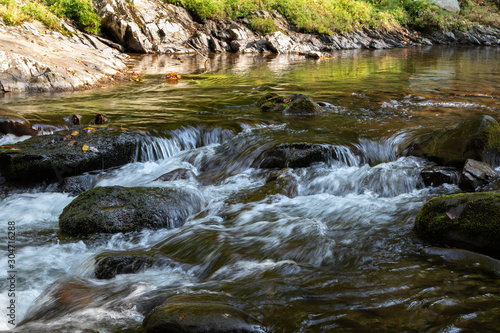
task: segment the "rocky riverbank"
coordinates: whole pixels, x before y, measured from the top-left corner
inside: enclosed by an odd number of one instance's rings
[[[42,24],[37,22],[30,23],[26,22],[17,27],[6,26],[0,18],[0,93],[55,91],[86,89],[125,78],[130,74],[124,61],[128,56],[122,52],[140,53],[198,53],[208,58],[212,53],[238,52],[243,53],[293,53],[313,58],[328,57],[336,50],[353,49],[383,49],[436,44],[452,44],[496,46],[500,45],[500,28],[479,26],[467,31],[436,31],[424,33],[407,29],[401,29],[385,32],[370,30],[356,31],[344,34],[309,34],[297,32],[296,27],[277,12],[257,11],[252,14],[256,17],[272,21],[277,30],[267,34],[252,30],[248,18],[229,20],[198,22],[185,9],[157,0],[136,0],[132,2],[123,0],[95,0],[93,4],[101,18],[101,32],[99,36],[83,33],[72,27],[70,22],[62,22],[67,34],[47,30]]]

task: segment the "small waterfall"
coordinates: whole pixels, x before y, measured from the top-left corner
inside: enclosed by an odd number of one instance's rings
[[[361,161],[360,162],[360,157],[353,153],[353,151],[347,147],[339,145],[325,145],[325,147],[332,151],[332,155],[334,160],[342,163],[349,166],[359,166]],[[330,165],[331,163],[333,161],[330,161]]]
[[[139,144],[135,162],[142,162],[159,160],[168,158],[176,155],[183,151],[189,150],[213,144],[220,144],[231,138],[235,135],[234,131],[221,128],[207,129],[202,126],[196,127],[184,127],[168,132],[170,138],[156,137],[148,137],[141,139]]]
[[[359,138],[359,144],[355,145],[362,153],[364,162],[369,164],[373,166],[381,163],[395,161],[400,151],[401,144],[405,141],[407,134],[405,133],[400,133],[387,138],[382,139],[379,141],[375,141],[363,138]]]

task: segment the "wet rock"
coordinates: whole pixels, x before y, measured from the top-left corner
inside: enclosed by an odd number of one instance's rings
[[[409,155],[425,157],[439,164],[443,165],[463,167],[467,159],[472,159],[490,164],[494,167],[500,166],[500,127],[496,120],[489,116],[481,116],[465,122],[453,128],[449,128],[438,130],[420,137],[419,139],[412,143],[404,150],[403,155]]]
[[[138,143],[145,137],[140,131],[131,130],[127,131],[123,130],[99,129],[95,131],[89,131],[81,127],[74,128],[69,131],[60,131],[52,135],[35,136],[19,143],[10,145],[10,147],[18,150],[6,149],[0,149],[0,171],[7,181],[40,183],[46,181],[63,181],[65,177],[72,176],[95,170],[100,170],[123,165],[129,163],[136,156]],[[86,152],[81,148],[85,145],[90,148]]]
[[[466,193],[437,197],[429,200],[423,207],[417,216],[414,228],[415,232],[422,238],[434,244],[444,244],[492,255],[499,257],[500,249],[500,194],[496,193]]]
[[[462,171],[460,178],[459,186],[462,190],[470,192],[474,192],[480,187],[488,184],[499,179],[499,173],[488,164],[470,159],[468,159],[465,164]]]
[[[156,180],[165,181],[185,180],[194,179],[196,178],[196,176],[192,170],[188,169],[185,169],[180,168],[173,170],[157,178]]]
[[[81,194],[68,205],[64,209],[59,219],[60,232],[67,235],[86,235],[98,233],[113,233],[137,231],[146,228],[156,229],[161,228],[175,228],[183,224],[187,217],[201,209],[201,197],[180,189],[139,187],[127,188],[116,186],[111,187],[96,187]]]
[[[286,115],[315,115],[323,112],[323,109],[312,100],[309,96],[301,94],[297,94],[291,97],[286,97],[273,93],[268,93],[257,102],[262,112],[271,112],[282,113]]]
[[[490,273],[500,274],[500,260],[492,258],[492,257],[462,249],[448,248],[427,247],[421,250],[423,253],[429,256],[438,257],[443,261],[449,263],[457,264],[462,267],[466,266],[477,272],[478,268],[483,271]]]
[[[99,255],[96,259],[94,269],[94,274],[97,279],[111,279],[120,274],[127,274],[136,273],[145,269],[152,267],[154,263],[154,258],[148,255],[128,254],[121,253],[115,254],[106,253]]]
[[[326,145],[305,143],[292,143],[294,144],[285,143],[274,147],[264,153],[264,156],[258,164],[260,168],[270,169],[271,168],[292,168],[307,167],[316,162],[327,162],[333,159],[338,159],[337,155],[334,149]]]
[[[18,136],[22,136],[27,135],[33,136],[39,134],[36,130],[32,128],[31,124],[24,118],[8,108],[0,107],[0,135],[11,134]]]
[[[99,174],[83,174],[85,175],[74,176],[68,177],[63,180],[61,187],[61,191],[65,193],[69,193],[73,195],[77,195],[85,191],[95,187],[100,178]]]
[[[439,167],[437,168],[426,168],[421,171],[421,176],[425,186],[431,186],[436,187],[440,186],[444,184],[457,184],[459,177],[459,173],[457,169],[453,168],[447,168]]]
[[[241,332],[239,333],[262,332],[266,332],[266,328],[259,320],[247,313],[233,306],[221,303],[201,302],[174,302],[163,304],[155,308],[147,314],[143,322],[143,327],[147,333],[160,332],[173,332],[196,333],[207,332],[218,333]]]

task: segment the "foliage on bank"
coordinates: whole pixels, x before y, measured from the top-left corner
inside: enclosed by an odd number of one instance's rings
[[[460,13],[452,13],[439,8],[436,4],[426,1],[404,0],[217,0],[164,0],[170,3],[181,6],[190,11],[197,20],[203,22],[209,19],[224,19],[249,18],[251,25],[258,21],[261,25],[265,23],[266,32],[272,31],[269,20],[255,19],[253,13],[258,10],[277,11],[293,24],[302,32],[322,33],[343,32],[351,31],[356,29],[369,28],[380,30],[387,30],[406,26],[421,29],[439,29],[464,30],[471,26],[479,24],[491,25],[500,23],[500,16],[498,12],[499,0],[459,0],[462,9]]]
[[[30,21],[37,20],[41,22],[49,29],[59,31],[64,31],[58,18],[66,18],[72,20],[82,29],[90,33],[95,33],[99,32],[100,24],[100,18],[97,14],[92,6],[91,0],[30,0],[23,4],[19,4],[14,0],[0,0],[0,15],[3,19],[5,24],[10,25],[19,25],[26,21]]]
[[[403,0],[163,0],[167,2],[184,7],[199,21],[228,19],[247,18],[250,26],[253,30],[268,33],[278,30],[271,18],[255,16],[256,11],[263,10],[270,12],[275,11],[281,14],[301,32],[320,33],[348,32],[358,29],[369,28],[379,30],[398,29],[402,27],[409,27],[417,29],[465,30],[476,25],[500,25],[500,0],[459,0],[462,10],[458,13],[452,13],[439,8],[436,4],[427,1]],[[18,25],[25,21],[39,20],[50,29],[62,31],[58,18],[67,18],[73,20],[84,30],[91,33],[98,33],[100,25],[100,19],[93,8],[90,0],[27,0],[23,5],[13,0],[0,0],[0,15],[7,25]]]

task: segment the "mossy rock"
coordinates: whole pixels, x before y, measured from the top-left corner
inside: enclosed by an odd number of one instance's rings
[[[147,333],[173,332],[180,333],[199,333],[203,332],[218,333],[238,333],[266,332],[266,328],[259,320],[247,313],[233,306],[221,303],[203,302],[175,302],[163,304],[155,308],[147,314],[143,322],[143,327]]]
[[[442,165],[462,167],[467,159],[472,159],[490,164],[494,167],[500,166],[500,127],[496,120],[489,116],[481,116],[463,123],[453,128],[441,129],[425,135],[409,145],[403,154],[428,158],[430,160]]]
[[[322,113],[323,109],[314,102],[309,96],[302,94],[296,94],[290,97],[286,97],[275,93],[268,93],[258,101],[257,105],[260,107],[261,111],[266,112],[282,113],[286,115],[313,115]]]
[[[161,228],[173,228],[181,226],[189,216],[200,210],[201,206],[201,200],[199,196],[180,189],[140,187],[128,188],[117,186],[98,187],[85,191],[65,207],[59,218],[59,225],[62,234],[78,236],[100,233],[113,233],[137,231],[146,228],[156,229]]]
[[[415,232],[422,238],[436,244],[445,244],[500,257],[500,193],[465,193],[438,197],[429,200],[423,207],[417,216],[414,228]]]
[[[61,131],[51,135],[35,136],[25,141],[11,145],[9,149],[0,149],[0,173],[10,182],[32,182],[36,183],[56,181],[62,182],[65,177],[77,175],[90,171],[99,170],[125,165],[133,160],[137,153],[137,147],[144,135],[140,132],[135,130],[87,129],[81,126],[67,131]],[[83,148],[84,144],[89,148],[86,152]]]

